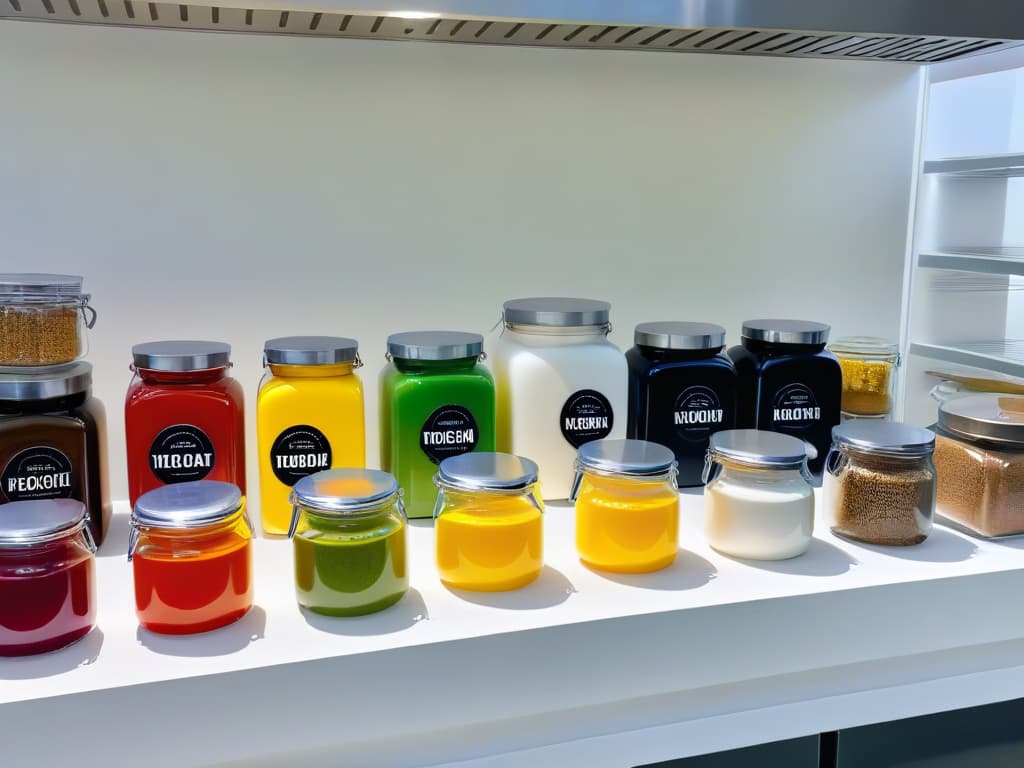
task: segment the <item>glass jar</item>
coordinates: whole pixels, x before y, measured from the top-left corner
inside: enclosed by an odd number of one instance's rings
[[[86,351],[86,329],[94,326],[96,315],[89,303],[90,295],[82,292],[82,278],[78,276],[51,274],[9,273],[0,275],[0,367],[48,366],[69,363],[82,357]]]
[[[833,430],[834,445],[828,456],[823,486],[823,502],[834,534],[866,543],[893,546],[913,545],[924,541],[930,533],[935,509],[935,468],[932,462],[935,439],[933,432],[897,422],[855,420],[844,422]]]
[[[742,328],[741,345],[728,350],[739,376],[739,405],[738,426],[778,432],[794,436],[813,446],[813,452],[808,454],[808,467],[813,475],[820,476],[826,455],[831,445],[831,430],[840,420],[842,388],[842,372],[835,356],[825,348],[830,328],[826,324],[808,321],[771,319],[745,321]]]
[[[380,375],[380,461],[383,469],[394,474],[404,494],[403,499],[410,517],[430,518],[437,494],[433,479],[439,463],[449,457],[473,451],[489,452],[495,450],[495,396],[493,379],[483,364],[483,338],[480,334],[445,331],[395,333],[388,337],[388,363]]]
[[[195,634],[223,627],[242,618],[253,605],[253,581],[252,528],[245,510],[245,500],[237,486],[220,481],[193,481],[160,487],[142,495],[133,507],[128,553],[133,569],[136,610],[139,623],[144,629],[163,634]]]
[[[134,375],[127,392],[125,404],[129,499],[133,506],[143,493],[163,485],[207,479],[232,483],[245,493],[245,455],[243,393],[241,385],[229,375],[231,347],[225,343],[202,341],[161,341],[135,345],[132,350]]]
[[[88,634],[95,624],[95,546],[86,523],[86,508],[79,500],[59,499],[17,501],[2,505],[0,517],[0,656],[24,656],[54,651],[75,642]]]
[[[629,375],[629,396],[628,437],[651,441],[664,445],[673,451],[678,465],[678,484],[684,487],[701,486],[705,458],[710,436],[718,431],[734,428],[736,419],[737,377],[733,362],[723,353],[726,332],[721,326],[703,323],[677,322],[654,322],[637,325],[634,335],[635,346],[626,352]]]
[[[102,403],[91,395],[92,365],[81,361],[65,366],[51,367],[40,372],[0,373],[0,504],[22,500],[71,498],[85,503],[87,524],[94,541],[102,543],[108,529],[111,513],[108,485],[106,416]]]
[[[899,361],[898,346],[881,338],[856,336],[840,338],[828,348],[838,358],[841,368],[843,385],[841,403],[842,416],[850,418],[887,418],[892,411],[897,368]]]
[[[986,537],[997,537],[1024,533],[1024,397],[999,394],[974,394],[947,400],[939,405],[938,423],[933,429],[936,433],[934,461],[937,472],[937,512],[947,521],[974,534]]]
[[[283,535],[288,531],[292,510],[289,498],[294,483],[307,475],[334,467],[365,467],[365,429],[363,387],[355,369],[361,366],[356,340],[337,337],[286,337],[267,341],[264,346],[265,372],[259,386],[256,415],[260,481],[260,509],[264,533]]]
[[[516,589],[532,582],[539,576],[543,567],[543,505],[538,492],[538,467],[533,461],[504,453],[471,453],[442,460],[435,480],[439,491],[434,511],[436,534],[436,559],[441,581],[448,587],[479,591],[500,591]]]
[[[645,573],[662,569],[674,563],[678,549],[679,521],[679,500],[676,482],[676,463],[672,450],[648,441],[630,439],[618,440],[606,439],[587,443],[579,448],[570,500],[575,503],[577,551],[582,562],[593,569],[622,573]]]
[[[767,431],[742,429],[719,432],[712,436],[707,456],[704,498],[706,533],[710,546],[730,556],[758,560],[783,560],[803,554],[811,544],[814,518],[814,496],[807,465],[806,444],[795,437]]]
[[[377,612],[397,603],[407,592],[409,584],[406,557],[406,517],[400,488],[391,473],[375,470],[344,468],[320,472],[299,480],[291,491],[294,510],[289,536],[293,538],[296,592],[299,605],[315,613],[333,616],[353,616]]]
[[[568,499],[577,448],[590,440],[626,437],[627,393],[627,366],[621,351],[606,338],[611,329],[608,302],[573,298],[530,298],[506,301],[503,308],[503,331],[497,342],[493,362],[497,390],[499,451],[531,457],[537,463],[544,480],[542,491],[545,499]]]

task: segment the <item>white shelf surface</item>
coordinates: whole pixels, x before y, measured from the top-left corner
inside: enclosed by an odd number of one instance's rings
[[[910,354],[987,371],[991,371],[1017,377],[1024,377],[1024,340],[1006,339],[989,341],[963,342],[953,345],[944,345],[913,342],[910,346]]]
[[[546,569],[537,583],[515,593],[454,594],[439,583],[433,561],[433,529],[420,521],[409,527],[412,590],[397,606],[373,616],[345,620],[306,616],[294,604],[289,542],[256,540],[256,608],[237,625],[198,637],[160,637],[138,629],[134,616],[123,504],[99,558],[99,627],[77,645],[44,657],[0,661],[0,729],[5,767],[58,764],[72,755],[106,765],[135,764],[142,749],[148,765],[526,765],[626,766],[1024,696],[1024,616],[1012,602],[1024,585],[1024,540],[979,541],[939,526],[922,546],[893,549],[858,545],[833,538],[818,519],[815,541],[807,555],[790,561],[761,563],[729,559],[708,549],[701,532],[701,497],[684,493],[680,556],[673,568],[646,576],[602,575],[582,567],[574,554],[572,509],[551,505],[546,516]]]
[[[926,268],[963,271],[988,274],[1007,275],[1024,275],[1024,247],[1004,247],[1002,248],[983,248],[929,251],[920,253],[918,260],[918,266]]]
[[[1000,178],[1024,176],[1024,154],[1020,153],[999,154],[945,158],[925,161],[923,169],[924,174],[938,174],[953,175],[963,177],[989,177]]]

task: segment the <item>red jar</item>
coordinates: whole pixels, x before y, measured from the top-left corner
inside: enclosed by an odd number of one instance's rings
[[[95,625],[94,573],[95,546],[86,523],[85,505],[74,499],[48,499],[11,502],[0,506],[0,656],[25,656],[57,650],[84,637]]]
[[[241,385],[230,376],[230,346],[224,343],[203,341],[162,341],[135,345],[132,350],[134,375],[128,390],[125,405],[129,497],[132,506],[142,494],[162,485],[207,479],[233,483],[245,494],[245,463],[243,393]]]

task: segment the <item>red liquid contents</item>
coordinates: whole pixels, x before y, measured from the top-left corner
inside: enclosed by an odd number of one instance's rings
[[[77,539],[58,541],[25,548],[0,548],[0,656],[22,656],[54,651],[78,640],[91,630],[95,623],[94,558],[78,535]]]

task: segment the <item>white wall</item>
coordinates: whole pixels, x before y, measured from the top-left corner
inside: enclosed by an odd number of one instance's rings
[[[673,54],[542,50],[121,30],[0,21],[0,266],[4,270],[68,271],[84,274],[99,314],[90,356],[97,369],[97,391],[112,410],[114,493],[125,496],[120,406],[133,342],[163,338],[215,338],[234,344],[237,374],[254,405],[262,343],[266,337],[299,333],[350,334],[361,341],[371,425],[376,415],[375,379],[388,332],[429,327],[486,330],[496,321],[503,298],[561,293],[611,299],[616,342],[628,347],[635,322],[666,318],[720,321],[734,342],[745,317],[779,315],[829,320],[836,334],[866,333],[897,337],[920,74],[912,65]],[[369,455],[376,460],[376,428],[370,427]]]

